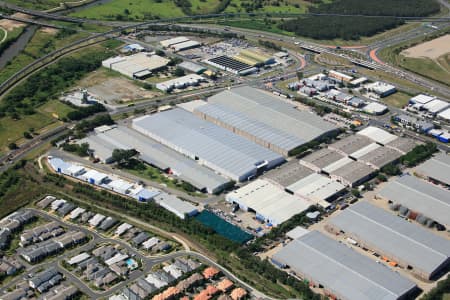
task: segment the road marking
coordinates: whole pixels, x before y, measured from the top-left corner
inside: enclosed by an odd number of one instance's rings
[[[0,44],[4,42],[6,39],[8,35],[8,31],[2,27],[0,27],[0,29],[4,31],[5,32],[5,36],[3,38],[0,42]]]

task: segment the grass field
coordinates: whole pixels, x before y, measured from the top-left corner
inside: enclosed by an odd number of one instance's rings
[[[178,17],[184,15],[180,8],[177,7],[172,0],[163,0],[159,3],[154,0],[112,0],[110,2],[91,7],[87,9],[72,13],[71,16],[93,19],[114,20],[135,20],[152,19],[156,16],[163,18]]]
[[[0,27],[0,43],[4,42],[5,39],[6,41],[7,36],[7,32],[4,28]]]
[[[27,65],[31,63],[36,59],[54,50],[62,47],[82,38],[87,36],[87,33],[76,33],[67,37],[60,39],[55,38],[56,33],[52,32],[39,30],[34,35],[27,45],[24,50],[5,66],[0,73],[0,82],[2,82]]]
[[[403,92],[397,92],[387,97],[382,99],[383,100],[381,101],[390,106],[393,106],[399,108],[403,108],[408,102],[411,97],[411,95],[409,95]]]
[[[19,0],[9,0],[5,1],[22,7],[40,10],[44,10],[52,8],[59,6],[60,3],[65,1],[57,0],[25,0],[27,1]]]
[[[220,4],[220,0],[190,0],[191,6],[192,4],[191,9],[194,14],[206,14],[210,13]]]
[[[302,0],[288,0],[281,2],[277,2],[280,4],[276,6],[277,1],[265,1],[263,8],[252,11],[253,12],[264,12],[273,13],[277,12],[290,13],[298,13],[305,12],[308,6],[311,6],[311,2],[306,1]],[[225,12],[233,13],[238,12],[246,12],[245,5],[253,1],[247,0],[231,0]]]
[[[448,67],[449,62],[450,54],[448,54],[441,59],[444,65],[444,66],[440,65],[435,61],[431,59],[427,58],[410,58],[401,56],[399,65],[404,68],[427,77],[445,84],[450,86],[450,69],[444,67],[446,66]]]

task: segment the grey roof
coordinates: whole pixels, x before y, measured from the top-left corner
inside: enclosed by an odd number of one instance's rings
[[[138,131],[149,136],[179,152],[192,158],[197,158],[199,162],[228,177],[241,181],[256,173],[258,164],[266,161],[269,168],[284,162],[283,157],[263,147],[234,134],[231,132],[218,126],[203,120],[180,108],[176,108],[171,110],[138,118],[133,120],[133,128]]]
[[[397,150],[385,147],[380,147],[376,149],[357,159],[360,161],[366,162],[376,168],[381,168],[394,161],[401,157],[403,154],[398,151]]]
[[[320,284],[340,298],[350,300],[393,300],[398,298],[415,288],[415,284],[397,273],[382,265],[377,263],[369,258],[358,253],[344,245],[335,241],[319,232],[312,231],[291,242],[280,251],[274,255],[274,259],[279,262],[287,264],[297,272],[302,274]]]
[[[414,140],[410,138],[400,138],[400,137],[385,145],[387,147],[395,149],[405,154],[412,150],[417,144],[416,144],[415,140]]]
[[[450,186],[450,155],[444,153],[440,153],[419,166],[416,169],[419,173],[432,179],[437,180]]]
[[[301,165],[298,160],[292,160],[287,163],[280,168],[275,169],[270,171],[266,173],[265,178],[270,179],[284,187],[286,187],[306,177],[314,172],[310,169],[306,167]]]
[[[373,143],[373,141],[367,137],[360,135],[355,134],[347,137],[330,145],[329,148],[332,149],[339,151],[348,155],[349,155],[367,146],[372,143]]]
[[[178,65],[179,67],[191,72],[198,73],[202,72],[203,71],[207,69],[201,65],[188,61],[184,61]]]
[[[408,264],[429,274],[433,273],[437,269],[446,262],[450,255],[450,241],[434,234],[423,228],[419,225],[411,223],[384,210],[366,202],[359,202],[343,211],[328,221],[329,223],[343,231],[359,241],[364,241],[364,244],[373,247],[372,249],[378,249],[385,255],[394,259],[397,258]]]
[[[333,175],[341,177],[348,181],[348,182],[353,183],[357,182],[375,172],[375,169],[374,169],[363,163],[359,162],[353,161],[336,170],[330,173]]]
[[[229,180],[210,169],[197,163],[193,160],[175,151],[136,131],[124,126],[118,126],[118,127],[99,135],[100,139],[104,136],[114,139],[120,140],[122,143],[134,148],[140,153],[140,158],[144,161],[163,170],[171,168],[179,178],[191,184],[200,190],[206,188],[209,192],[213,192],[217,189],[229,182]]]
[[[313,165],[320,169],[321,169],[339,160],[344,157],[343,155],[333,150],[326,148],[324,148],[302,158],[301,160],[305,162]]]
[[[286,151],[291,150],[307,142],[300,138],[291,134],[270,126],[258,120],[253,119],[242,113],[234,111],[228,107],[221,104],[207,104],[198,107],[194,110],[206,115],[211,118],[218,120],[233,128],[243,131],[248,134],[254,136],[268,144],[272,144]]]
[[[297,137],[301,141],[310,141],[328,132],[337,129],[334,125],[324,120],[317,115],[308,111],[302,111],[295,108],[293,104],[286,102],[267,92],[247,86],[245,86],[224,91],[209,98],[208,102],[225,106],[234,111],[242,114],[252,121],[263,123],[288,135]]]
[[[410,175],[405,175],[386,185],[379,193],[379,195],[396,203],[402,204],[410,209],[423,214],[428,217],[433,219],[442,224],[446,225],[450,225],[450,191],[439,187]]]

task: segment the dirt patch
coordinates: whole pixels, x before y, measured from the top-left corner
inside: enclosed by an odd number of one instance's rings
[[[39,30],[41,31],[41,32],[53,35],[56,35],[58,33],[58,29],[55,28],[45,27]]]
[[[80,82],[79,87],[86,88],[94,97],[106,102],[109,104],[115,104],[124,103],[137,100],[153,98],[161,95],[159,91],[146,90],[139,86],[129,79],[117,76],[108,76],[108,70],[99,70],[101,71],[94,72]]]
[[[438,38],[412,47],[401,52],[401,54],[407,57],[417,58],[421,58],[423,57],[432,59],[436,59],[441,56],[447,54],[445,53],[450,53],[450,34],[446,35]]]
[[[0,22],[0,27],[1,27],[8,31],[11,31],[17,28],[25,27],[27,24],[20,22],[12,20],[6,19],[1,19]],[[16,13],[11,16],[24,19],[30,19],[30,16],[22,13]]]

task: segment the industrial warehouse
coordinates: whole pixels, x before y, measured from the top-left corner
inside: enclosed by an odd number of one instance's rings
[[[132,121],[132,127],[137,131],[180,153],[185,155],[198,162],[233,180],[241,182],[252,178],[267,170],[277,166],[286,161],[282,156],[233,133],[214,124],[203,120],[183,109],[179,108],[169,110],[155,114],[137,118]]]
[[[302,145],[313,140],[331,133],[338,130],[333,124],[329,123],[318,116],[307,111],[302,111],[295,108],[293,104],[290,104],[279,99],[275,96],[266,92],[246,86],[225,91],[210,97],[207,104],[200,105],[192,111],[204,119],[228,129],[255,142],[283,155],[287,156],[289,152]]]
[[[431,279],[440,274],[450,261],[450,241],[440,237],[415,224],[410,223],[403,219],[372,205],[367,202],[360,202],[348,208],[332,218],[328,220],[327,229],[334,233],[338,234],[343,232],[346,236],[358,242],[360,246],[377,252],[387,258],[395,264],[398,264],[405,268],[408,267],[412,268],[412,272],[425,279]]]
[[[149,76],[154,72],[166,67],[169,62],[169,59],[159,56],[155,54],[143,52],[141,52],[128,56],[119,56],[110,58],[103,61],[102,65],[107,68],[118,72],[128,77],[135,79],[143,79]]]
[[[229,185],[230,180],[216,173],[210,169],[181,154],[134,130],[124,126],[117,126],[88,137],[80,141],[88,143],[95,156],[107,162],[112,161],[112,153],[114,149],[135,149],[139,154],[139,158],[143,161],[167,173],[177,177],[191,184],[200,191],[204,191],[210,193],[218,193],[224,188]]]
[[[278,225],[289,219],[293,216],[302,212],[309,208],[313,203],[299,197],[294,196],[287,193],[282,189],[266,180],[258,179],[239,189],[231,192],[226,195],[226,199],[228,202],[238,204],[241,209],[245,211],[252,211],[256,213],[256,218],[261,221],[269,223],[274,226]]]
[[[450,186],[450,156],[447,154],[441,153],[439,154],[420,165],[416,168],[415,173],[419,176],[423,177],[433,182],[441,184],[448,187]]]
[[[386,300],[409,299],[416,289],[416,284],[395,272],[363,255],[317,231],[312,231],[302,235],[285,246],[273,256],[272,261],[281,267],[288,267],[299,276],[308,281],[313,286],[323,286],[332,299],[357,300],[366,300],[381,299]]]
[[[377,197],[388,200],[396,204],[400,204],[413,212],[409,218],[412,218],[412,215],[423,214],[425,217],[430,218],[445,226],[450,226],[450,191],[434,185],[416,177],[409,175],[403,175],[385,186],[378,194]]]

